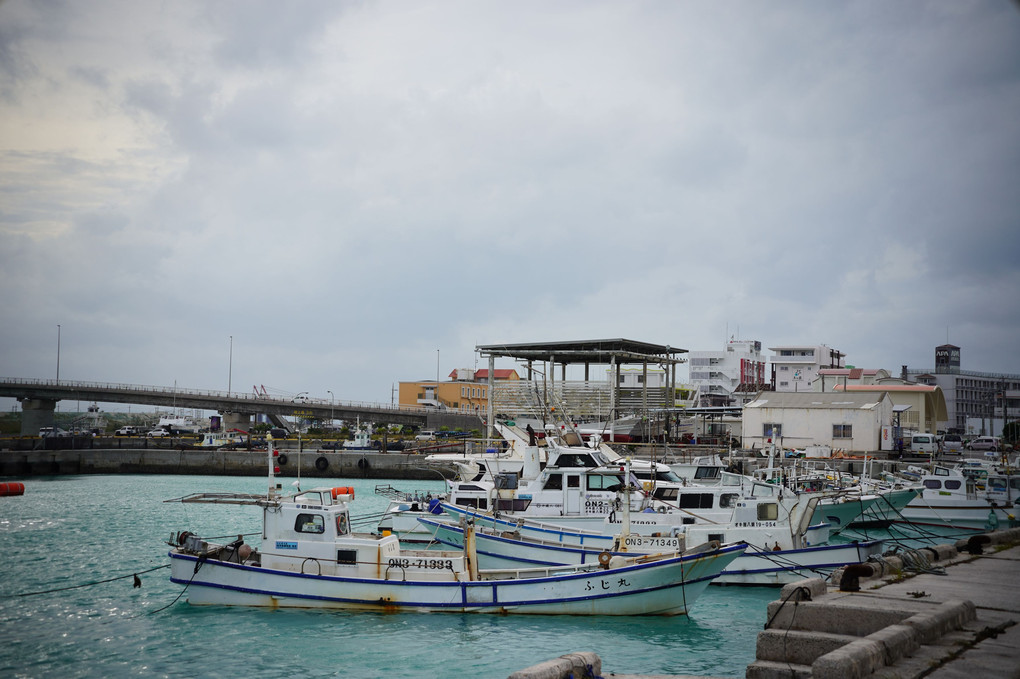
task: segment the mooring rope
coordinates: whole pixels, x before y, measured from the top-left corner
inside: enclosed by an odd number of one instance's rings
[[[164,568],[168,568],[170,564],[165,564],[143,571],[138,571],[125,575],[92,582],[69,586],[38,591],[6,595],[8,598],[25,597],[38,595],[83,588],[115,581],[128,578],[137,578],[139,575],[149,573]],[[140,582],[134,586],[140,586]]]

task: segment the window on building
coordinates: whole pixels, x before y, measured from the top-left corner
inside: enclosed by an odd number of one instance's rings
[[[848,424],[833,424],[833,439],[850,439],[853,437],[852,432],[852,425]]]
[[[763,437],[767,439],[770,438],[778,438],[782,437],[782,425],[777,423],[763,423]]]

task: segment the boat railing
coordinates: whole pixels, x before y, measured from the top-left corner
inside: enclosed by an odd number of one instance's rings
[[[407,490],[398,489],[388,484],[375,486],[375,494],[380,495],[394,501],[426,503],[433,499],[437,499],[440,495],[434,490],[425,490],[421,489]]]

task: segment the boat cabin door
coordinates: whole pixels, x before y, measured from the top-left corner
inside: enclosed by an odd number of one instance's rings
[[[581,513],[582,501],[581,474],[577,473],[565,473],[564,495],[564,511],[566,515],[578,515]]]

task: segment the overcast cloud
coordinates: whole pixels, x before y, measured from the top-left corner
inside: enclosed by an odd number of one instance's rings
[[[959,344],[964,369],[1020,374],[1020,13],[1008,0],[925,2],[169,2],[13,2],[0,3],[0,319],[1,375],[53,379],[61,325],[60,378],[246,391],[260,384],[274,392],[389,403],[397,381],[434,378],[438,352],[442,374],[474,365],[477,344],[622,337],[695,350],[720,350],[728,335],[778,344],[828,344],[861,368],[932,368],[936,344]]]

